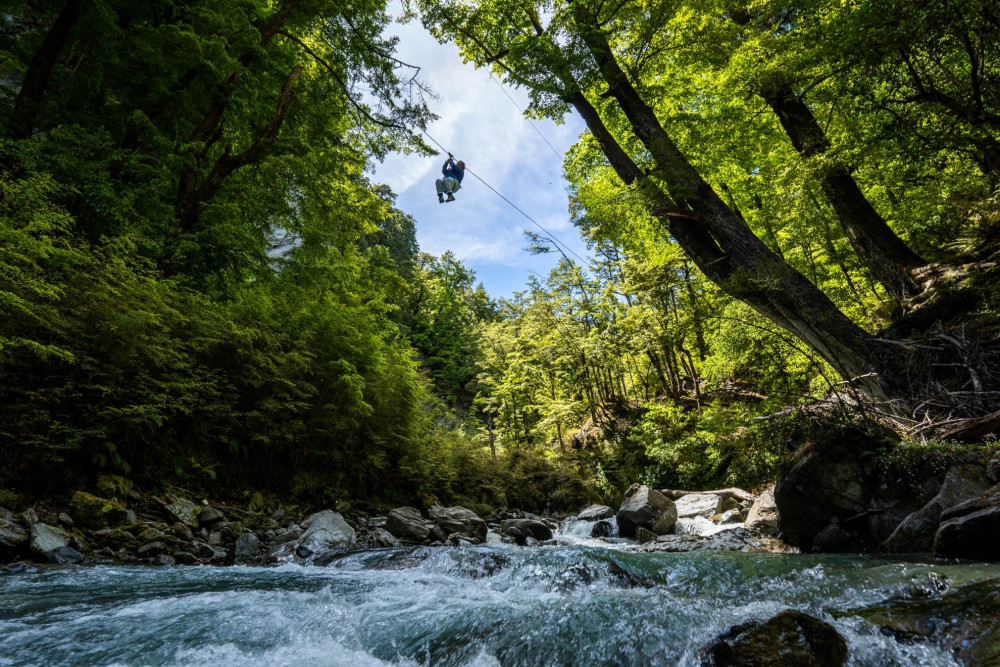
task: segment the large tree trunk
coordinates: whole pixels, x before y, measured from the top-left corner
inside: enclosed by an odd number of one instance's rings
[[[927,263],[908,247],[893,231],[868,200],[847,169],[841,165],[823,170],[820,177],[822,190],[835,212],[849,241],[863,263],[898,302],[916,293],[918,289],[909,271]],[[764,98],[775,113],[794,146],[802,157],[809,158],[820,155],[829,149],[830,143],[806,103],[785,85],[765,93]]]
[[[656,162],[652,175],[669,191],[669,196],[647,177],[639,181],[638,188],[652,208],[670,205],[675,215],[668,214],[670,232],[702,272],[726,292],[743,301],[800,339],[847,378],[867,376],[866,388],[878,394],[893,393],[894,378],[884,374],[886,367],[883,350],[873,350],[872,337],[846,317],[821,291],[769,249],[723,201],[687,160],[663,128],[654,112],[639,95],[620,66],[595,18],[577,2],[574,11],[579,33],[598,66],[612,96],[627,118],[633,130]],[[634,176],[635,170],[622,165],[618,173]],[[608,160],[622,159],[623,152],[612,150]],[[581,112],[590,127],[594,115]],[[607,143],[595,132],[602,147]]]
[[[15,139],[25,139],[30,137],[36,115],[56,61],[71,32],[81,17],[88,0],[68,0],[44,38],[29,64],[24,80],[15,101],[7,127],[8,137]]]

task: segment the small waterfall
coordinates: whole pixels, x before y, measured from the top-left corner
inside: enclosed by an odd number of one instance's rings
[[[561,522],[554,534],[554,540],[566,544],[589,546],[613,546],[631,543],[631,541],[620,538],[616,517],[595,521],[580,520],[572,517]]]

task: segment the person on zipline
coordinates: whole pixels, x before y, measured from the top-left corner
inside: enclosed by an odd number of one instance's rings
[[[449,152],[449,157],[445,162],[442,168],[443,177],[436,180],[437,195],[439,203],[455,201],[454,193],[460,189],[462,180],[465,172],[465,162],[460,160],[456,162]],[[443,197],[447,193],[447,200]]]

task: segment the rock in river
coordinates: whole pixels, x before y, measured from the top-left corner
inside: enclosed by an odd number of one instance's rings
[[[578,514],[577,519],[583,521],[595,521],[612,518],[615,514],[614,510],[610,507],[602,505],[592,505],[587,507]]]
[[[547,525],[540,521],[532,519],[509,519],[501,521],[500,526],[500,532],[514,539],[517,544],[524,545],[529,537],[539,541],[539,542],[552,539],[553,535],[551,530]]]
[[[329,509],[309,516],[301,525],[306,530],[294,544],[294,552],[301,558],[306,558],[313,554],[334,549],[340,549],[352,547],[356,540],[355,531],[346,522],[340,514]]]
[[[721,501],[719,497],[713,494],[705,493],[690,493],[679,498],[675,502],[678,518],[692,518],[696,516],[701,516],[705,518],[709,518],[719,512]]]
[[[401,507],[391,510],[387,515],[385,527],[388,532],[399,539],[418,544],[427,539],[430,533],[430,527],[418,509],[410,507]]]
[[[435,505],[428,508],[428,516],[449,535],[456,533],[477,539],[481,542],[485,540],[488,529],[486,523],[472,511],[460,506],[456,506],[447,508]]]
[[[717,667],[767,667],[771,666],[838,667],[845,664],[847,659],[847,643],[834,627],[816,618],[796,610],[786,610],[766,621],[753,621],[735,626],[700,651],[703,665],[713,665]]]
[[[622,504],[617,515],[617,521],[620,535],[624,537],[635,537],[637,528],[643,527],[657,535],[666,534],[672,529],[677,519],[677,509],[674,502],[658,492],[644,485],[633,484],[626,493]]]

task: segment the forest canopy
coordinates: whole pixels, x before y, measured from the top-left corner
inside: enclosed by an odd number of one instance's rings
[[[417,136],[434,116],[415,64],[398,59],[389,6],[376,0],[65,1],[0,1],[0,492],[42,492],[110,470],[151,485],[215,486],[236,494],[256,489],[315,503],[345,498],[543,507],[614,498],[636,480],[672,487],[767,483],[789,453],[781,430],[788,407],[844,398],[911,437],[943,437],[957,420],[995,416],[997,188],[1000,183],[1000,20],[990,2],[676,0],[663,2],[413,0],[405,12],[472,62],[531,94],[530,117],[581,116],[588,128],[565,157],[569,216],[592,250],[587,263],[567,258],[509,299],[492,299],[459,257],[420,253],[414,218],[397,208],[394,194],[368,177],[372,163],[395,151],[425,160],[432,152]],[[552,252],[556,245],[533,235],[534,252]]]

